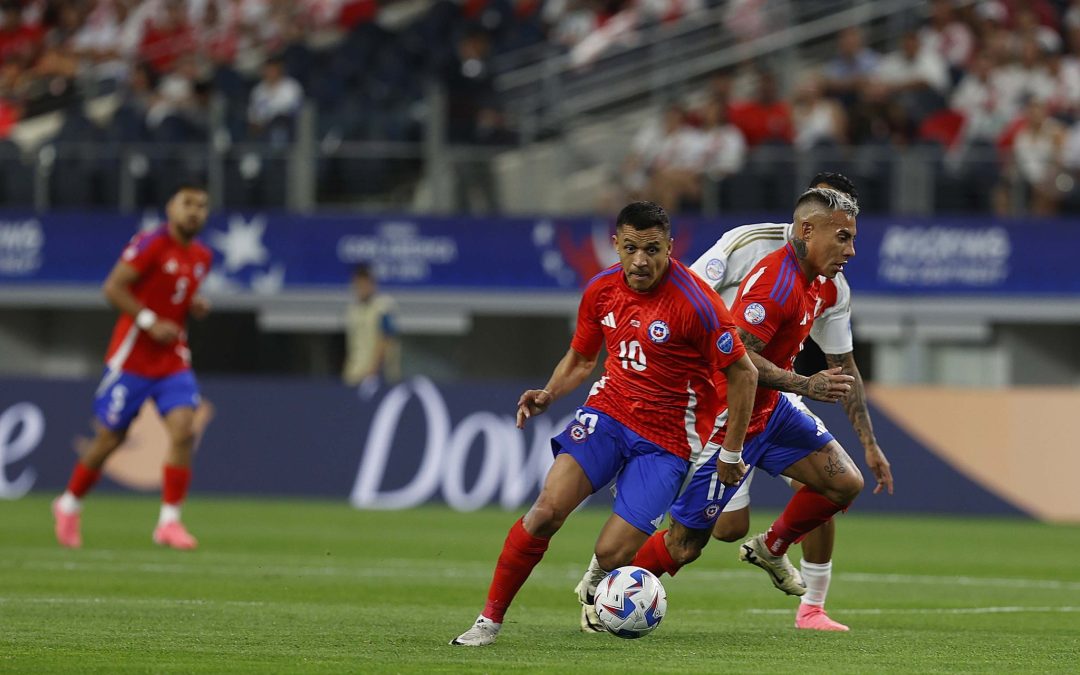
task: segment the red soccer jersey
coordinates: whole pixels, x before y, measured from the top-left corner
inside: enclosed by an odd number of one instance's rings
[[[605,374],[593,386],[585,405],[602,411],[646,439],[685,459],[696,458],[713,430],[721,405],[713,377],[724,378],[716,373],[743,356],[744,348],[736,333],[730,314],[714,290],[675,259],[664,276],[649,293],[634,292],[627,284],[620,265],[612,266],[592,279],[582,295],[572,349],[591,358],[598,353],[602,342],[606,347]]]
[[[837,289],[832,280],[820,276],[809,282],[800,269],[793,246],[790,243],[759,260],[743,280],[731,310],[736,326],[754,335],[767,344],[761,355],[782,369],[791,370],[816,317],[837,302]],[[763,431],[780,395],[779,390],[758,387],[752,415],[747,436]],[[722,441],[722,432],[713,440]]]
[[[211,267],[212,253],[207,247],[195,240],[186,246],[176,241],[169,233],[167,225],[163,225],[156,230],[135,235],[121,255],[121,260],[135,268],[140,276],[131,287],[132,294],[146,307],[162,318],[184,326],[192,298]],[[124,313],[117,320],[106,356],[106,363],[109,368],[145,377],[161,378],[190,368],[190,355],[184,331],[176,342],[163,346],[135,325],[133,316]]]

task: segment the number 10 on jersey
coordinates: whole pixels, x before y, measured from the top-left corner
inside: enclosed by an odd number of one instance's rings
[[[621,361],[622,368],[632,368],[636,371],[640,372],[645,370],[647,366],[646,357],[640,343],[635,340],[628,341],[620,341],[619,357]]]

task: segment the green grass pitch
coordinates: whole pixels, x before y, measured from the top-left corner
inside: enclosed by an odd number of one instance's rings
[[[61,550],[53,541],[48,494],[0,504],[0,672],[175,673],[570,672],[790,672],[855,673],[904,672],[1079,672],[1080,664],[1080,527],[1044,525],[1023,520],[884,516],[854,513],[841,517],[829,613],[852,627],[850,634],[813,633],[792,628],[795,601],[772,589],[764,572],[737,562],[735,546],[712,542],[700,561],[664,581],[669,597],[668,617],[655,633],[637,642],[577,632],[578,608],[572,589],[584,568],[606,510],[585,508],[572,516],[516,600],[497,644],[486,648],[453,648],[446,643],[470,625],[482,606],[494,561],[515,514],[493,510],[464,514],[434,507],[402,512],[355,511],[343,503],[225,499],[196,495],[185,510],[185,520],[202,545],[195,553],[161,550],[149,541],[158,506],[152,497],[94,494],[85,505],[83,550]],[[771,514],[755,513],[754,530],[766,526]]]

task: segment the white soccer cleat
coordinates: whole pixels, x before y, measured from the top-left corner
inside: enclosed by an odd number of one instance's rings
[[[806,587],[800,573],[790,562],[786,554],[775,556],[770,553],[764,542],[765,534],[760,534],[740,544],[739,559],[764,569],[769,575],[774,586],[789,595],[800,596],[806,594]]]
[[[607,632],[605,627],[601,624],[594,605],[594,594],[589,592],[587,576],[586,579],[582,579],[574,589],[581,605],[580,628],[582,632],[589,633],[600,633]]]
[[[501,627],[501,623],[496,623],[488,619],[481,615],[477,619],[473,626],[448,644],[458,646],[484,646],[492,644],[495,640]]]

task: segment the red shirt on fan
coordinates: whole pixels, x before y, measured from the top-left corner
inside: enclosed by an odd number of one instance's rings
[[[736,326],[762,340],[766,345],[761,354],[772,363],[785,370],[793,370],[794,362],[812,328],[814,320],[837,302],[837,288],[832,280],[821,276],[808,281],[800,268],[793,246],[789,244],[762,258],[743,280],[731,310]],[[747,432],[747,438],[764,430],[780,396],[780,391],[759,386]],[[722,431],[712,440],[722,443]]]
[[[654,288],[642,294],[628,287],[621,265],[612,266],[592,279],[583,293],[571,348],[586,357],[596,356],[603,342],[607,350],[604,375],[593,385],[585,405],[605,413],[644,438],[687,460],[698,456],[713,430],[721,405],[713,378],[724,379],[718,371],[741,358],[746,353],[735,331],[731,315],[714,290],[682,264],[672,258],[667,271]]]
[[[132,293],[144,306],[157,314],[159,318],[171,320],[181,326],[185,324],[191,301],[211,266],[212,252],[200,242],[194,241],[185,246],[170,236],[167,224],[154,230],[135,235],[121,255],[121,260],[137,270],[140,276],[131,287]],[[172,344],[162,345],[136,326],[134,316],[122,313],[115,326],[106,356],[106,365],[111,369],[151,378],[162,378],[190,368],[190,355],[185,332]]]

